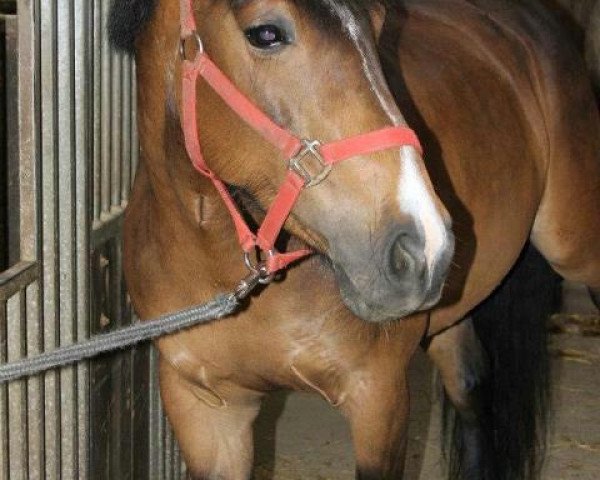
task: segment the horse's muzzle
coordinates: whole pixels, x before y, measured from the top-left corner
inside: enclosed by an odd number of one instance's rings
[[[338,262],[334,260],[336,275],[343,300],[353,313],[366,321],[381,322],[399,319],[418,311],[429,309],[440,300],[444,284],[454,251],[454,238],[449,227],[444,246],[433,259],[426,259],[423,235],[413,223],[398,228],[394,228],[380,248],[371,248],[368,255],[358,256],[353,256],[351,262]]]

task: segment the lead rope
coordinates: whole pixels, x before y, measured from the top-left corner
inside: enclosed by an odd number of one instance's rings
[[[156,319],[137,323],[127,327],[108,333],[99,335],[77,344],[70,345],[32,357],[26,358],[0,366],[0,385],[6,383],[42,373],[49,370],[75,364],[95,357],[101,354],[129,348],[143,342],[156,339],[163,336],[173,334],[200,325],[209,323],[231,315],[238,309],[242,300],[246,298],[260,283],[262,273],[253,273],[241,281],[234,292],[218,296],[207,303],[174,313],[165,315]]]

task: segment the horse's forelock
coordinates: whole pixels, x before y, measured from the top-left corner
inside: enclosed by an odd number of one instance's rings
[[[130,53],[134,53],[134,45],[136,37],[151,18],[155,9],[158,0],[113,0],[107,24],[108,35],[110,43],[117,49]]]

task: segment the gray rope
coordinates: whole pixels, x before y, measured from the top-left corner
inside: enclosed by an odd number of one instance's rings
[[[204,324],[231,315],[239,305],[238,297],[233,294],[222,295],[205,304],[175,313],[162,316],[155,320],[140,322],[125,328],[108,333],[99,335],[81,343],[63,347],[56,350],[0,366],[0,384],[13,381],[59,367],[74,364],[101,354],[126,348],[161,336],[175,333],[197,325]]]

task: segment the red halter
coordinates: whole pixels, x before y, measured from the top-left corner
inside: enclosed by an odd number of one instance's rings
[[[251,264],[250,254],[257,247],[267,255],[264,274],[271,276],[291,263],[310,254],[311,250],[301,250],[289,253],[280,253],[275,250],[274,244],[298,198],[304,188],[318,185],[326,178],[335,164],[352,157],[403,146],[413,146],[422,153],[421,145],[414,131],[406,127],[390,127],[322,145],[316,141],[302,140],[276,124],[244,95],[235,86],[204,52],[202,42],[197,32],[192,0],[180,0],[181,16],[181,47],[183,84],[182,95],[182,125],[188,154],[195,168],[202,174],[210,179],[220,194],[232,217],[248,267],[256,272],[257,267]],[[207,166],[202,154],[198,137],[196,84],[199,74],[234,112],[265,139],[282,152],[282,156],[287,162],[288,174],[256,235],[252,232],[242,217],[224,182]],[[196,53],[193,59],[186,58],[186,43],[191,40],[195,41]]]

